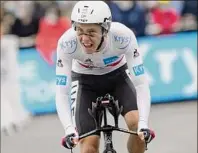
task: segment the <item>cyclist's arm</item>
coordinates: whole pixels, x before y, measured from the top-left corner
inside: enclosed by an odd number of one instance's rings
[[[149,83],[147,79],[146,73],[144,69],[142,56],[141,55],[141,51],[139,50],[137,40],[133,32],[131,30],[131,42],[127,51],[125,54],[126,59],[130,74],[130,78],[131,78],[136,89],[137,95],[137,102],[139,113],[139,123],[138,127],[141,128],[148,128],[148,122],[150,110],[151,101],[150,92]]]
[[[70,106],[70,98],[69,100],[70,94],[71,75],[72,60],[70,56],[66,53],[66,48],[61,48],[61,40],[59,40],[57,50],[57,55],[56,74],[56,105],[57,113],[62,124],[65,130],[65,132],[68,131],[69,127],[72,127],[71,111]],[[61,62],[59,61],[58,63],[58,60],[61,60]]]

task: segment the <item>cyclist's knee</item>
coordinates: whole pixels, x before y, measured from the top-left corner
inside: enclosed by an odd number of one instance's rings
[[[138,126],[139,116],[138,115],[138,111],[132,111],[128,112],[127,114],[125,114],[124,118],[125,116],[125,120],[127,125],[130,130],[137,130]]]
[[[138,121],[134,122],[136,121],[132,122],[131,121],[128,125],[128,128],[131,130],[136,131],[138,128]]]
[[[80,141],[80,147],[81,153],[98,153],[99,145],[99,136],[90,136],[86,138],[85,138]]]
[[[97,149],[93,146],[89,145],[81,149],[81,153],[98,153],[98,149]]]

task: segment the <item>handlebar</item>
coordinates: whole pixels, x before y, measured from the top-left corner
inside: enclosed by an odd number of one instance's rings
[[[96,129],[84,134],[79,137],[79,140],[89,136],[97,132],[107,132],[111,131],[109,132],[115,131],[119,131],[125,133],[134,135],[138,136],[138,133],[134,131],[129,130],[117,127],[109,125],[105,126],[104,126]],[[146,151],[147,149],[148,151],[147,144],[149,143],[145,142]],[[145,130],[143,133],[144,133],[144,137],[146,137],[147,134]],[[155,135],[153,132],[153,135],[152,133],[154,139]]]
[[[131,134],[134,135],[138,135],[137,132],[121,128],[120,128],[113,126],[109,125],[107,126],[98,128],[82,135],[78,138],[81,139],[82,139],[91,135],[95,133],[96,132],[102,132],[115,131],[119,131],[125,133]]]

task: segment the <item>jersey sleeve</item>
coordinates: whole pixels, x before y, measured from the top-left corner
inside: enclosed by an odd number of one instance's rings
[[[72,60],[71,56],[72,55],[68,54],[68,47],[63,45],[64,41],[63,38],[60,38],[58,42],[57,51],[56,73],[56,107],[57,113],[62,124],[65,130],[65,132],[71,127],[73,126],[72,122],[70,104],[70,96],[71,78]]]
[[[137,102],[139,113],[139,123],[138,128],[148,128],[148,122],[150,110],[151,101],[149,83],[147,77],[147,75],[145,71],[143,59],[138,45],[137,40],[133,32],[129,29],[128,33],[130,34],[130,38],[131,40],[128,48],[126,52],[125,53],[125,57],[127,62],[128,68],[128,72],[127,72],[133,83],[136,89],[137,98]]]

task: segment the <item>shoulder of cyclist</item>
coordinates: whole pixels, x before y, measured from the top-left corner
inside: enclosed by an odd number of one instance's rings
[[[71,55],[76,53],[77,49],[78,43],[75,31],[73,28],[68,29],[64,34],[63,32],[63,34],[59,39],[58,41],[57,52],[63,52],[65,54]]]
[[[133,36],[135,35],[134,34],[133,31],[123,24],[118,22],[112,22],[110,30],[111,40],[112,38],[112,44],[115,50],[118,50],[122,52],[122,51],[126,51],[130,48],[133,41],[135,40],[132,40],[137,38]]]

